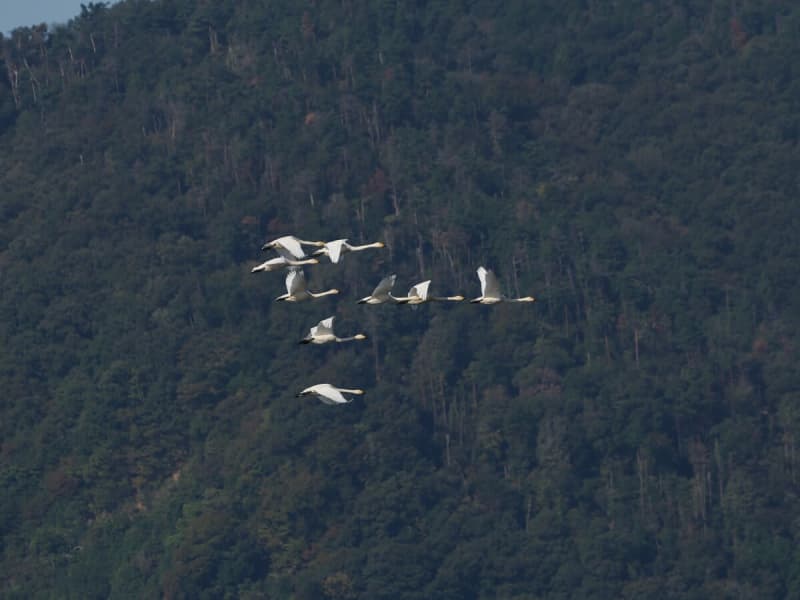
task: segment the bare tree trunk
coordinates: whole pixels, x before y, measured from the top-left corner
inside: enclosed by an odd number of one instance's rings
[[[400,211],[398,194],[397,189],[394,179],[395,178],[391,178],[391,190],[392,188],[391,194],[392,202],[395,216],[400,216]]]
[[[645,517],[645,503],[646,489],[647,467],[647,459],[642,455],[641,450],[638,450],[636,456],[637,468],[637,472],[639,484],[639,497],[640,517],[644,523]]]
[[[371,334],[369,337],[372,343],[372,351],[374,359],[375,380],[378,384],[381,380],[381,376],[379,354],[378,328],[376,322],[375,311],[370,311],[370,324]]]
[[[528,493],[526,501],[525,522],[525,531],[528,532],[532,513],[533,499],[532,494]]]
[[[717,468],[718,488],[720,506],[723,506],[722,501],[724,493],[724,485],[723,481],[724,473],[719,444],[719,440],[715,440],[714,449],[714,456]]]

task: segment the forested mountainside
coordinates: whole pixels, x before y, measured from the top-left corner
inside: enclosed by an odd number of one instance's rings
[[[800,115],[800,9],[790,0],[685,0],[611,3],[574,0],[333,1],[125,0],[111,6],[92,3],[65,26],[20,28],[2,40],[0,76],[0,585],[3,598],[233,598],[356,599],[775,598],[800,596],[797,438],[800,425],[798,192]],[[283,273],[250,274],[264,241],[286,234],[388,246],[306,268],[313,289],[339,288],[339,296],[295,305],[272,302],[284,290]],[[537,296],[535,305],[358,306],[382,277],[396,272],[400,296],[415,282],[432,278],[436,293],[479,296],[477,266],[494,268],[508,293]],[[341,333],[364,331],[368,341],[318,347],[297,345],[309,326],[334,313]],[[344,407],[294,395],[305,386],[325,381],[367,391]]]

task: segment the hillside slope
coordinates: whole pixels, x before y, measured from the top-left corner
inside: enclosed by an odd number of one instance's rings
[[[800,80],[800,13],[789,1],[681,2],[612,8],[571,0],[531,2],[204,2],[197,0],[124,0],[110,7],[92,3],[64,27],[19,29],[0,41],[0,477],[0,591],[7,598],[285,598],[446,599],[791,597],[800,593],[796,434],[800,421],[797,336],[800,308],[797,188]],[[282,273],[251,274],[264,240],[286,234],[388,245],[306,269],[314,288],[338,287],[341,295],[295,306],[272,302],[284,290]],[[385,274],[398,273],[397,293],[429,277],[437,294],[478,295],[477,266],[495,268],[509,294],[534,294],[534,305],[357,306]],[[370,340],[331,348],[297,345],[309,326],[334,313],[341,332],[365,330]],[[318,381],[367,390],[350,405],[332,407],[294,394]]]

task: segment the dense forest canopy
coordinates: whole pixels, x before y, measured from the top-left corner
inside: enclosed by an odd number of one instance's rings
[[[0,40],[0,428],[0,594],[5,598],[328,598],[332,599],[769,598],[800,596],[797,439],[800,424],[798,144],[800,132],[800,9],[787,0],[686,0],[608,3],[579,0],[284,1],[124,0],[113,5],[90,3],[65,26],[20,28]],[[305,270],[313,289],[339,288],[339,296],[296,305],[272,302],[283,290],[283,273],[250,274],[265,240],[285,234],[387,245]],[[535,295],[534,305],[357,306],[383,276],[396,272],[398,293],[427,278],[438,293],[478,296],[477,266],[493,267],[509,295]],[[368,341],[327,347],[298,346],[310,326],[334,313],[341,331],[366,331]],[[367,391],[346,406],[327,406],[295,393],[323,381]]]

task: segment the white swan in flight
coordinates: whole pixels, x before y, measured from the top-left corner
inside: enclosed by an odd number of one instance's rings
[[[305,278],[302,268],[296,267],[292,267],[286,277],[285,281],[287,293],[276,298],[275,301],[299,302],[311,299],[340,293],[338,289],[330,289],[323,292],[314,293],[307,290]]]
[[[318,259],[314,258],[300,259],[290,259],[283,256],[280,256],[269,260],[251,269],[251,273],[262,272],[267,272],[281,270],[286,267],[307,265],[319,263]]]
[[[333,331],[333,324],[335,317],[332,316],[321,321],[315,326],[311,328],[308,335],[299,342],[302,344],[324,344],[330,342],[339,342],[337,343],[366,339],[365,335],[360,333],[353,336],[342,338],[335,335]]]
[[[492,271],[481,266],[476,270],[481,284],[481,296],[470,301],[473,303],[490,304],[494,304],[502,302],[535,302],[535,298],[531,296],[527,296],[514,299],[504,296],[501,292],[499,283],[496,277]]]
[[[339,263],[345,253],[350,252],[360,251],[372,248],[381,248],[385,247],[385,243],[379,242],[356,246],[349,244],[347,239],[339,239],[324,243],[322,248],[312,253],[313,256],[327,255],[332,263]]]
[[[321,241],[312,241],[302,240],[294,236],[284,236],[266,243],[262,246],[261,250],[274,249],[281,256],[290,260],[298,260],[306,258],[306,254],[302,247],[304,245],[319,247],[323,247],[325,243]]]
[[[339,388],[327,383],[323,383],[308,387],[297,394],[297,398],[307,395],[315,395],[324,403],[330,405],[349,403],[352,402],[352,398],[346,398],[343,393],[359,395],[363,395],[364,391],[360,389],[355,389]]]
[[[428,290],[431,282],[431,280],[427,280],[413,286],[409,291],[407,298],[402,298],[399,300],[405,300],[407,304],[414,305],[435,301],[452,301],[459,302],[464,300],[464,297],[460,295],[453,296],[441,297],[430,295]]]
[[[358,303],[375,304],[381,304],[389,302],[396,303],[406,303],[408,299],[402,299],[392,296],[390,292],[396,280],[396,275],[393,274],[382,279],[370,295],[358,300]]]

